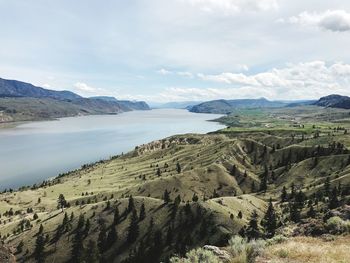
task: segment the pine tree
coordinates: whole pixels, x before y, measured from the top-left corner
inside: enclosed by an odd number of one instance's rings
[[[313,218],[317,217],[316,216],[316,213],[312,205],[311,205],[307,213],[307,216]]]
[[[242,211],[239,211],[237,217],[240,219],[244,218],[243,217]]]
[[[236,165],[233,165],[231,169],[230,174],[232,176],[236,176]]]
[[[75,235],[73,239],[72,249],[71,254],[71,262],[76,263],[84,262],[83,261],[83,253],[84,249],[83,244],[84,233],[83,229],[85,221],[84,218],[85,217],[81,214],[79,217],[77,226],[75,230]]]
[[[291,193],[289,197],[290,200],[293,200],[295,197],[295,187],[294,183],[292,183],[291,188]]]
[[[117,234],[116,230],[114,225],[112,225],[107,235],[107,243],[108,247],[110,247],[116,242],[118,237]]]
[[[129,227],[128,230],[127,242],[132,243],[136,240],[139,233],[138,218],[136,210],[134,209],[132,212],[132,214]]]
[[[284,186],[282,190],[281,197],[281,202],[283,203],[287,201],[288,197],[287,190],[286,192],[286,187]]]
[[[134,200],[132,195],[130,195],[129,198],[128,206],[127,211],[128,213],[133,211],[135,209]]]
[[[91,226],[90,221],[88,218],[85,223],[84,233],[84,237],[87,237],[89,233],[90,229]]]
[[[269,238],[273,237],[275,235],[275,231],[277,227],[277,220],[275,210],[273,206],[271,198],[270,199],[268,208],[264,217],[264,225],[266,236]]]
[[[260,182],[260,188],[259,190],[264,192],[265,193],[267,189],[267,174],[263,174],[263,175]]]
[[[62,213],[65,206],[66,208],[67,203],[63,194],[60,194],[58,198],[58,208],[63,210],[62,211]]]
[[[35,246],[34,255],[34,257],[37,263],[44,263],[45,261],[45,255],[44,251],[45,247],[45,238],[43,232],[43,227],[44,226],[40,225],[39,231],[37,235]]]
[[[325,183],[324,184],[324,192],[325,196],[329,197],[330,195],[330,178],[329,175],[326,179]]]
[[[120,215],[118,205],[115,209],[114,214],[113,224],[116,225],[118,224]]]
[[[181,169],[182,171],[180,163],[178,162],[177,161],[176,167],[177,173],[181,173]]]
[[[167,205],[171,200],[170,199],[170,195],[167,189],[165,189],[163,196],[164,201]]]
[[[144,203],[143,202],[140,208],[139,220],[142,221],[146,216],[146,212]]]
[[[330,209],[334,209],[338,207],[339,205],[338,194],[337,189],[335,186],[332,191],[331,196],[329,202],[329,207]]]
[[[246,233],[248,240],[255,239],[259,238],[260,234],[258,226],[258,215],[256,211],[254,210],[251,216]]]
[[[157,175],[159,178],[161,176],[161,172],[160,168],[157,168],[156,176]]]
[[[102,223],[100,227],[100,230],[98,238],[98,243],[97,243],[100,254],[104,254],[102,253],[106,250],[107,244],[106,245],[107,239],[106,228],[104,223]]]
[[[290,205],[290,220],[291,220],[296,223],[300,221],[300,212],[298,204],[295,202],[291,202]]]
[[[100,261],[100,257],[99,252],[98,250],[95,242],[91,240],[90,239],[85,250],[85,262],[88,263],[99,263]]]

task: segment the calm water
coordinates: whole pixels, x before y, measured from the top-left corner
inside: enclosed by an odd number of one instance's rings
[[[225,127],[217,123],[207,121],[218,117],[221,115],[191,113],[185,110],[161,109],[162,110],[139,111],[130,112],[117,115],[90,116],[66,118],[56,121],[34,122],[24,124],[12,129],[0,129],[0,189],[11,187],[16,187],[35,183],[67,171],[78,168],[83,164],[92,162],[132,150],[135,146],[176,134],[191,133],[205,133]]]

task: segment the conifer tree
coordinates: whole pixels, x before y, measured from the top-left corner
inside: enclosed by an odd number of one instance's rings
[[[60,194],[58,198],[58,208],[63,210],[62,211],[62,213],[65,206],[66,208],[67,203],[63,194]]]
[[[118,237],[117,234],[116,230],[114,225],[112,225],[107,235],[107,246],[110,247],[116,242]]]
[[[128,213],[133,211],[135,209],[134,200],[132,195],[130,195],[129,198],[128,206],[127,211]]]
[[[326,180],[324,184],[324,195],[328,197],[330,196],[330,179],[329,175],[326,179]]]
[[[330,209],[334,209],[338,207],[339,206],[338,193],[337,189],[338,188],[334,187],[331,194],[329,202],[329,207]]]
[[[139,233],[138,218],[136,210],[134,209],[132,212],[132,214],[129,227],[128,230],[127,242],[132,243],[136,240]]]
[[[72,249],[71,254],[71,262],[74,263],[78,263],[83,262],[83,254],[84,248],[83,246],[84,230],[83,231],[85,221],[84,218],[85,217],[81,214],[79,217],[76,229],[75,230],[75,235],[73,239]]]
[[[230,175],[235,176],[236,176],[236,172],[237,168],[236,170],[236,165],[233,165],[230,172]]]
[[[181,170],[181,166],[179,162],[177,162],[176,167],[177,173],[181,173],[182,169]]]
[[[164,201],[167,205],[171,200],[170,199],[170,195],[167,189],[165,189],[163,196]]]
[[[287,201],[288,197],[287,190],[286,192],[286,187],[284,186],[282,190],[281,197],[281,202],[283,203]]]
[[[113,224],[116,225],[118,224],[120,217],[119,209],[118,206],[117,206],[114,211],[114,213]]]
[[[91,240],[90,239],[85,250],[85,262],[88,263],[99,263],[100,261],[100,257],[99,252],[98,250],[95,242]]]
[[[143,202],[140,208],[139,220],[142,221],[146,216],[146,212],[144,203]]]
[[[273,237],[275,234],[275,233],[277,226],[277,220],[275,210],[273,206],[271,198],[270,199],[268,208],[264,217],[264,225],[266,236],[269,238]]]
[[[254,210],[249,221],[248,227],[246,233],[246,237],[247,235],[248,240],[255,239],[259,238],[260,234],[258,226],[258,215],[256,211]]]
[[[307,216],[313,218],[317,217],[316,216],[316,213],[312,205],[311,205],[307,213]]]
[[[98,238],[98,242],[97,244],[100,254],[104,254],[102,253],[106,250],[107,244],[106,245],[107,240],[107,237],[106,228],[104,223],[102,223],[100,227],[100,230]]]
[[[39,232],[38,232],[35,244],[34,257],[37,263],[44,263],[45,261],[45,255],[44,251],[45,247],[45,238],[43,232],[43,227],[44,226],[40,225]]]
[[[291,202],[290,205],[290,219],[294,222],[296,223],[300,221],[300,212],[298,204],[295,202]]]

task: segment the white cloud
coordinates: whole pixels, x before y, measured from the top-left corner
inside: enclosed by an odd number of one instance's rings
[[[265,11],[274,10],[278,9],[278,0],[181,0],[184,2],[189,3],[193,6],[197,7],[201,10],[205,12],[211,13],[218,12],[227,15],[235,14],[244,11]]]
[[[188,71],[184,72],[177,72],[177,75],[185,77],[192,78],[194,77],[192,73],[190,72],[186,72]]]
[[[83,96],[93,96],[106,95],[111,96],[109,95],[114,95],[114,93],[104,89],[100,88],[96,88],[88,85],[88,84],[82,82],[78,82],[74,84],[74,91]]]
[[[162,74],[160,75],[165,75],[172,74],[172,72],[167,70],[163,68],[158,70],[157,69],[157,73]]]
[[[303,12],[297,16],[290,17],[288,20],[289,23],[302,25],[303,26],[315,26],[321,28],[321,29],[335,32],[339,32],[350,31],[350,14],[344,10],[327,10],[327,11],[319,13],[314,12],[312,13],[307,12]],[[283,21],[282,19],[278,21]]]

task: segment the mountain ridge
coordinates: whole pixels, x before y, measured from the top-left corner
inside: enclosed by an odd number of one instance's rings
[[[140,101],[130,101],[124,100],[120,101],[112,97],[102,96],[89,98],[85,98],[71,91],[58,91],[41,88],[25,82],[14,80],[8,80],[0,78],[0,123],[8,122],[42,120],[63,117],[68,117],[82,115],[105,114],[116,114],[128,111],[139,110],[149,110],[150,108],[146,102]]]

